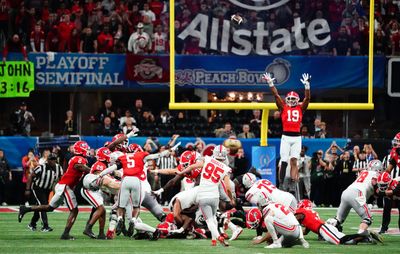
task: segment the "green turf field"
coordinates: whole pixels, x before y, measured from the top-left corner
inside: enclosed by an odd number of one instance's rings
[[[230,247],[226,248],[221,246],[213,247],[210,246],[210,240],[181,240],[161,239],[158,241],[136,240],[120,236],[113,240],[98,240],[90,239],[82,234],[85,222],[89,215],[88,213],[80,213],[74,226],[71,233],[77,239],[74,241],[63,241],[58,239],[63,230],[68,213],[49,213],[49,224],[54,228],[54,232],[43,233],[39,231],[35,232],[30,231],[27,227],[32,214],[26,214],[21,224],[17,222],[17,213],[0,213],[0,253],[91,253],[187,253],[200,253],[204,254],[215,253],[228,253],[232,254],[241,253],[295,253],[320,254],[341,253],[352,254],[379,253],[383,254],[388,253],[400,253],[400,236],[389,235],[385,235],[385,245],[335,246],[325,242],[317,241],[317,236],[311,232],[306,238],[310,244],[310,249],[306,250],[299,246],[289,249],[270,250],[264,249],[264,245],[251,245],[251,240],[255,235],[255,231],[245,230],[238,240],[232,242]],[[355,233],[360,219],[352,212],[344,225],[345,232],[350,233]],[[141,216],[143,220],[151,225],[156,225],[156,220],[148,213],[142,213]],[[320,210],[319,212],[322,218],[326,219],[334,215],[335,210]],[[381,219],[381,215],[375,215],[373,227],[379,227]],[[392,227],[397,221],[397,214],[393,219]],[[96,233],[98,227],[94,226],[94,232]]]

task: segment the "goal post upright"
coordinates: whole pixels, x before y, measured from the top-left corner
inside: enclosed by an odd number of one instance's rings
[[[262,110],[260,146],[267,146],[268,119],[269,111],[277,109],[276,104],[263,102],[264,103],[235,103],[193,102],[177,103],[175,100],[175,47],[175,0],[169,0],[169,20],[170,54],[169,58],[170,68],[170,96],[169,109],[174,110],[209,110],[213,109],[220,110],[253,110],[257,109]],[[374,30],[374,0],[370,0],[369,16],[369,39],[368,62],[368,100],[364,103],[310,103],[308,107],[309,110],[374,110],[373,97],[373,74],[374,54],[373,50]]]

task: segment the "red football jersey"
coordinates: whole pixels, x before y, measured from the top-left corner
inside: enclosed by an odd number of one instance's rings
[[[150,154],[147,152],[137,152],[135,153],[130,153],[124,154],[117,159],[122,163],[123,173],[123,177],[128,176],[135,176],[139,178],[140,180],[144,180],[146,177],[146,175],[144,171],[144,158]]]
[[[100,161],[96,161],[91,167],[91,169],[90,173],[93,173],[97,171],[101,171],[100,172],[106,169],[107,167],[107,166],[104,162]]]
[[[295,215],[298,214],[302,214],[304,217],[303,221],[301,223],[302,225],[311,231],[317,234],[319,234],[319,230],[320,228],[324,223],[324,221],[320,219],[320,218],[317,212],[310,209],[308,209],[300,208],[296,210]]]
[[[68,163],[68,167],[66,172],[62,177],[59,182],[59,184],[64,184],[68,185],[71,189],[75,187],[84,173],[74,168],[75,164],[85,164],[85,166],[88,162],[87,159],[81,156],[75,156],[70,159]]]
[[[281,117],[283,129],[284,132],[300,132],[303,114],[301,106],[302,105],[298,105],[294,107],[289,106],[285,104],[281,113]]]
[[[190,172],[184,175],[187,178],[195,180],[200,174],[202,170],[202,168],[197,168],[195,169],[194,169]],[[180,163],[177,168],[179,171],[183,171],[184,169],[182,165]]]
[[[391,163],[394,168],[397,164],[398,167],[400,167],[400,160],[399,156],[397,152],[397,148],[392,148],[392,149],[390,153],[390,165]]]

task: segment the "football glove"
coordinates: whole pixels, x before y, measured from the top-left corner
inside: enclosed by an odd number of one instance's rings
[[[268,83],[269,87],[273,87],[274,85],[275,78],[272,78],[270,73],[266,72],[268,73],[266,73],[262,75],[262,79],[266,81]]]
[[[302,75],[302,79],[299,80],[304,84],[306,90],[309,90],[310,88],[311,75],[310,75],[307,73],[303,73]]]
[[[153,194],[157,196],[161,195],[164,191],[164,190],[165,189],[161,188],[157,190],[152,192]]]

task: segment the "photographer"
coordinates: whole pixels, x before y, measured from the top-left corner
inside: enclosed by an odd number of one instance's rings
[[[323,156],[323,152],[322,150],[318,150],[317,152],[313,154],[313,156],[311,160],[311,200],[319,207],[322,203],[323,199],[324,183],[325,185],[324,174],[325,169],[328,165],[328,163],[324,161]]]
[[[325,205],[330,207],[334,206],[334,207],[339,205],[338,193],[339,192],[335,191],[337,187],[337,179],[335,169],[337,162],[339,158],[338,154],[335,152],[330,153],[326,152],[325,155],[325,160],[327,163],[327,167],[326,165],[324,174],[325,182]]]
[[[350,184],[354,182],[356,178],[356,174],[353,170],[353,162],[350,158],[350,153],[349,151],[345,151],[341,157],[341,158],[337,163],[335,168],[335,172],[338,174],[338,178],[340,186],[340,192],[343,192]]]
[[[22,102],[18,110],[16,110],[12,116],[13,130],[15,134],[18,134],[26,136],[30,136],[31,130],[31,126],[35,121],[35,119],[31,112],[27,110],[27,106],[25,102]]]
[[[299,189],[300,199],[310,198],[311,188],[311,182],[310,177],[311,171],[311,157],[307,156],[306,153],[308,149],[306,146],[302,146],[302,149],[300,155],[300,159],[298,160],[299,174]]]
[[[5,157],[4,152],[1,148],[0,150],[0,204],[3,205],[7,205],[6,200],[6,186],[7,182],[12,180],[12,176],[8,162],[8,161]]]

